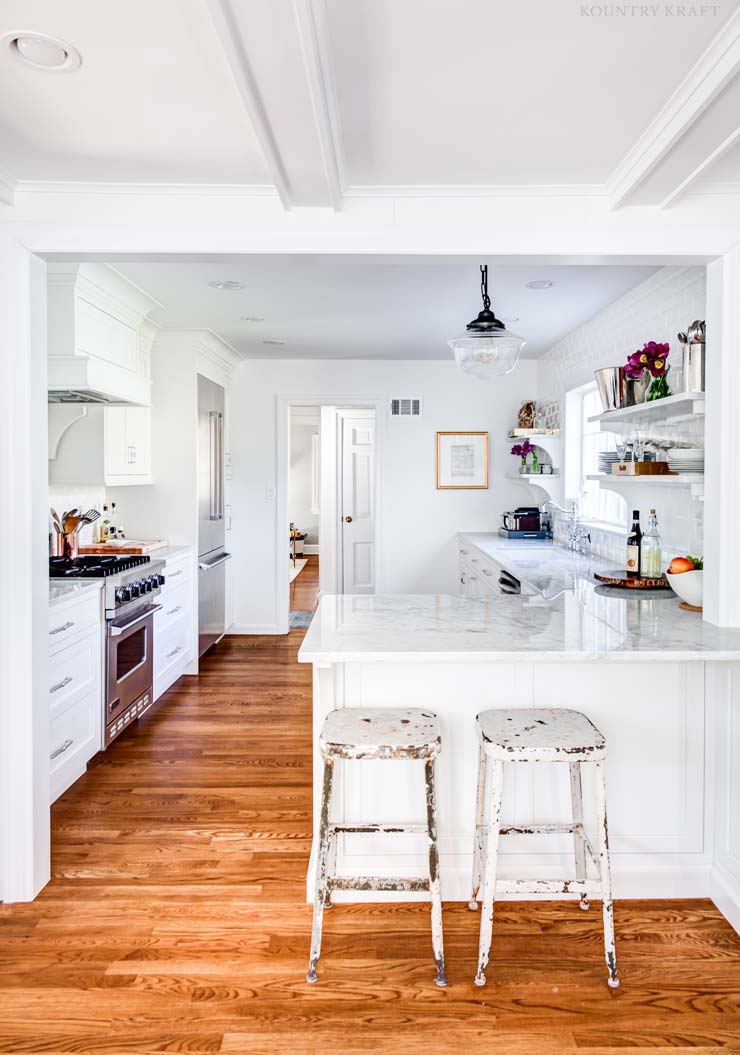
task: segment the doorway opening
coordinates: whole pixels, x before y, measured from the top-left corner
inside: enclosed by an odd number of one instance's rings
[[[376,583],[376,530],[377,510],[376,406],[339,404],[320,402],[287,406],[287,469],[286,508],[289,545],[288,562],[288,624],[290,629],[308,627],[322,593],[374,593]]]

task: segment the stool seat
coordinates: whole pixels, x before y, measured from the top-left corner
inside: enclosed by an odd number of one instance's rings
[[[476,716],[482,749],[489,758],[505,761],[576,761],[599,760],[605,758],[606,744],[604,737],[583,713],[568,709],[539,708],[535,709],[489,709]]]
[[[344,759],[405,759],[434,759],[439,752],[441,744],[441,731],[438,719],[433,712],[414,708],[374,709],[345,708],[331,711],[325,720],[319,743],[322,756]]]

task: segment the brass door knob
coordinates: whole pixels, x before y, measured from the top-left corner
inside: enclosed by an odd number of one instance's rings
[[[345,515],[344,520],[346,523],[351,523],[352,521],[352,516],[346,516]]]

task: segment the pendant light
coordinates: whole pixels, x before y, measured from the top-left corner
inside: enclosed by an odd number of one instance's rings
[[[491,309],[488,291],[488,266],[483,264],[480,268],[483,309],[476,318],[467,325],[466,332],[446,342],[453,350],[458,367],[465,372],[482,379],[488,379],[510,373],[515,367],[526,341],[507,330]]]

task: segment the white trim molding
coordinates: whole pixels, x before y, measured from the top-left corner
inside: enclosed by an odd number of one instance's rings
[[[15,194],[18,188],[18,182],[4,170],[0,168],[0,202],[10,206],[15,205]]]
[[[623,206],[648,176],[698,119],[704,111],[730,83],[740,70],[740,10],[735,12],[710,44],[666,103],[607,181],[607,186],[612,208]],[[670,195],[666,203],[675,199]]]

